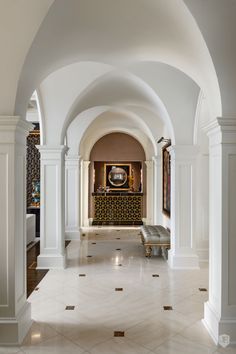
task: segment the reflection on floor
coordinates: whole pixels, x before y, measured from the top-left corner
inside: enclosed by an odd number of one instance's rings
[[[200,271],[171,271],[162,257],[145,258],[143,247],[140,243],[138,229],[117,231],[100,229],[92,232],[86,232],[81,241],[72,241],[67,248],[68,266],[66,270],[50,270],[43,279],[38,286],[38,290],[33,292],[28,299],[32,305],[32,316],[35,321],[22,346],[17,348],[9,348],[7,352],[0,348],[0,354],[24,353],[29,354],[140,354],[184,354],[236,353],[235,348],[228,348],[224,350],[216,347],[202,325],[201,320],[203,316],[203,304],[207,299],[208,291],[199,291],[199,288],[208,288],[208,269],[204,265]],[[118,287],[123,291],[115,291]]]

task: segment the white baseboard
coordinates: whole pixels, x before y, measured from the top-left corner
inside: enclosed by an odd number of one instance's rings
[[[31,304],[27,302],[26,302],[22,309],[21,310],[16,317],[12,318],[4,318],[0,320],[0,345],[4,346],[13,345],[17,345],[21,344],[26,335],[30,328],[33,322],[31,318]],[[6,351],[7,353],[7,348]]]
[[[199,258],[199,261],[204,262],[209,262],[209,249],[207,248],[198,248],[197,250],[197,254]]]
[[[81,230],[66,230],[65,233],[65,240],[80,240]]]
[[[49,255],[41,254],[43,255],[39,255],[37,259],[37,270],[40,269],[65,269],[66,265],[66,259],[65,255],[56,254],[54,255]]]
[[[204,325],[208,331],[216,345],[219,343],[219,339],[220,335],[225,334],[229,335],[230,337],[230,345],[235,345],[236,343],[236,319],[220,319],[218,315],[214,309],[208,301],[204,305],[204,318],[202,321]]]
[[[175,254],[171,248],[168,252],[168,264],[170,268],[175,269],[199,269],[199,259],[197,255],[189,253],[190,254]]]

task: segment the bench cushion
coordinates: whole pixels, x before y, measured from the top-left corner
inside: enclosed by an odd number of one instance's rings
[[[168,244],[170,241],[170,237],[161,237],[158,235],[147,235],[145,239],[145,243],[162,244]]]
[[[170,243],[170,235],[169,231],[165,229],[162,225],[145,225],[141,227],[141,230],[145,243],[151,243],[155,244]]]

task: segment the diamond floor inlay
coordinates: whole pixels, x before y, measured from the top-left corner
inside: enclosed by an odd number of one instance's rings
[[[114,337],[124,337],[125,333],[124,331],[114,331]]]
[[[74,310],[75,308],[75,306],[66,306],[65,310]]]
[[[172,306],[163,306],[163,309],[166,311],[173,310]]]
[[[211,339],[201,321],[203,317],[204,305],[208,298],[208,292],[199,292],[199,286],[208,289],[208,269],[206,263],[201,264],[201,270],[174,270],[169,268],[167,263],[161,255],[146,259],[144,247],[140,245],[139,227],[122,227],[119,233],[119,246],[123,252],[115,252],[117,231],[114,227],[101,227],[97,236],[98,227],[85,228],[81,240],[73,240],[66,249],[67,268],[63,269],[51,269],[39,283],[40,291],[33,291],[28,300],[31,304],[33,324],[22,345],[15,348],[11,351],[0,347],[0,354],[133,354],[220,354],[224,353],[223,349],[216,346]],[[124,290],[119,293],[114,293],[118,283]],[[171,307],[174,309],[163,311],[163,306]],[[227,348],[227,354],[235,353]],[[158,279],[153,279],[153,275],[159,275]],[[91,244],[97,242],[96,248]],[[88,258],[92,253],[94,258]],[[65,311],[66,306],[70,308]]]
[[[115,288],[115,291],[123,291],[123,288]]]

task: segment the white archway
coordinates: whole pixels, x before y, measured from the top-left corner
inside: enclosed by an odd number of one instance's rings
[[[214,258],[225,257],[221,267],[227,264],[226,268],[214,273],[217,263],[212,266],[213,275],[212,286],[210,293],[211,309],[217,309],[208,321],[213,336],[217,342],[222,327],[227,330],[229,321],[234,327],[232,337],[235,341],[235,304],[227,300],[235,298],[235,281],[233,277],[235,266],[232,253],[228,252],[234,249],[234,216],[232,212],[235,208],[234,202],[231,198],[235,188],[234,162],[231,155],[235,156],[235,103],[234,94],[236,85],[235,74],[235,6],[234,2],[228,2],[227,6],[220,0],[211,0],[207,2],[191,0],[174,0],[163,5],[158,1],[145,1],[145,12],[141,1],[127,0],[124,8],[122,2],[111,2],[107,0],[94,4],[91,0],[85,1],[72,0],[67,8],[63,0],[46,0],[41,2],[18,4],[9,1],[0,5],[2,15],[0,40],[4,48],[0,66],[2,81],[0,92],[1,123],[2,131],[7,132],[9,139],[6,143],[6,133],[2,134],[4,143],[8,148],[13,144],[18,152],[19,144],[24,147],[24,140],[20,134],[28,127],[11,115],[18,114],[24,118],[27,104],[33,90],[51,73],[67,64],[83,60],[106,62],[113,67],[130,67],[131,62],[153,62],[161,61],[177,67],[195,80],[204,92],[212,110],[207,119],[212,120],[223,113],[224,117],[218,120],[216,125],[210,125],[211,144],[215,145],[214,135],[218,134],[218,161],[214,160],[216,150],[212,152],[211,176],[218,176],[217,182],[212,191],[212,196],[217,190],[219,203],[212,200],[211,209],[219,226],[214,230],[214,218],[212,218],[212,233],[218,246]],[[9,184],[17,186],[19,179],[13,176],[11,182],[4,179],[0,203],[7,208],[12,202],[25,217],[20,199],[13,203],[10,194],[8,200],[4,194]],[[9,221],[6,217],[3,224],[3,237],[16,242],[14,235],[8,234],[13,223],[16,230],[21,230],[23,235],[23,227],[17,218]],[[91,21],[82,21],[92,15],[95,32],[88,37],[88,42],[76,34],[88,34],[86,24]],[[3,321],[6,316],[15,319],[25,303],[23,299],[17,311],[10,306],[4,310]],[[130,30],[129,21],[126,20],[135,12],[137,25]],[[104,31],[104,17],[108,16],[113,26],[109,31]],[[230,248],[222,250],[222,235],[226,235]],[[13,271],[4,277],[5,284],[10,279],[18,279]],[[8,154],[12,167],[17,165],[16,157]],[[7,170],[10,177],[12,172],[3,160],[2,170]],[[17,139],[11,135],[12,127],[18,132]],[[225,274],[226,284],[217,274]],[[143,31],[140,23],[144,23],[147,31]],[[25,166],[21,163],[19,171],[23,171]],[[4,264],[6,270],[15,268]],[[221,161],[222,171],[218,167],[217,162]],[[21,193],[24,185],[19,189],[15,188]],[[78,22],[78,14],[83,18]],[[223,293],[222,299],[216,296]],[[71,41],[61,40],[69,37]],[[56,158],[60,158],[58,149]],[[98,48],[101,42],[105,44]],[[15,39],[19,45],[15,46]],[[223,208],[230,204],[230,208]],[[5,42],[9,44],[6,49]]]
[[[66,190],[70,200],[67,204],[66,213],[66,220],[73,220],[73,226],[67,221],[67,237],[78,237],[78,231],[81,225],[85,226],[89,226],[87,201],[88,199],[88,172],[90,153],[92,148],[101,137],[113,132],[121,132],[132,136],[139,141],[145,150],[147,163],[149,165],[148,176],[149,184],[148,189],[147,202],[148,218],[147,216],[148,223],[153,223],[153,216],[160,215],[161,201],[161,195],[158,195],[159,203],[154,203],[153,196],[158,192],[154,188],[154,182],[153,178],[157,176],[157,171],[153,162],[153,158],[157,153],[157,145],[149,129],[138,116],[126,111],[115,110],[113,109],[100,114],[96,119],[92,116],[93,121],[84,132],[84,135],[78,140],[80,125],[75,123],[80,123],[79,117],[71,123],[67,133],[67,141],[73,147],[69,151],[66,161],[66,171],[67,169],[67,164],[71,174],[67,179],[67,185]],[[73,181],[80,181],[81,185],[80,194],[80,206],[70,208],[70,205],[75,205],[74,193],[70,192],[73,187]],[[76,218],[75,211],[81,209],[80,217],[80,221]],[[160,124],[160,135],[163,129],[162,124]],[[78,161],[81,160],[80,168]],[[80,169],[80,179],[78,175]],[[95,113],[93,111],[89,113]],[[74,167],[72,169],[72,163]]]

